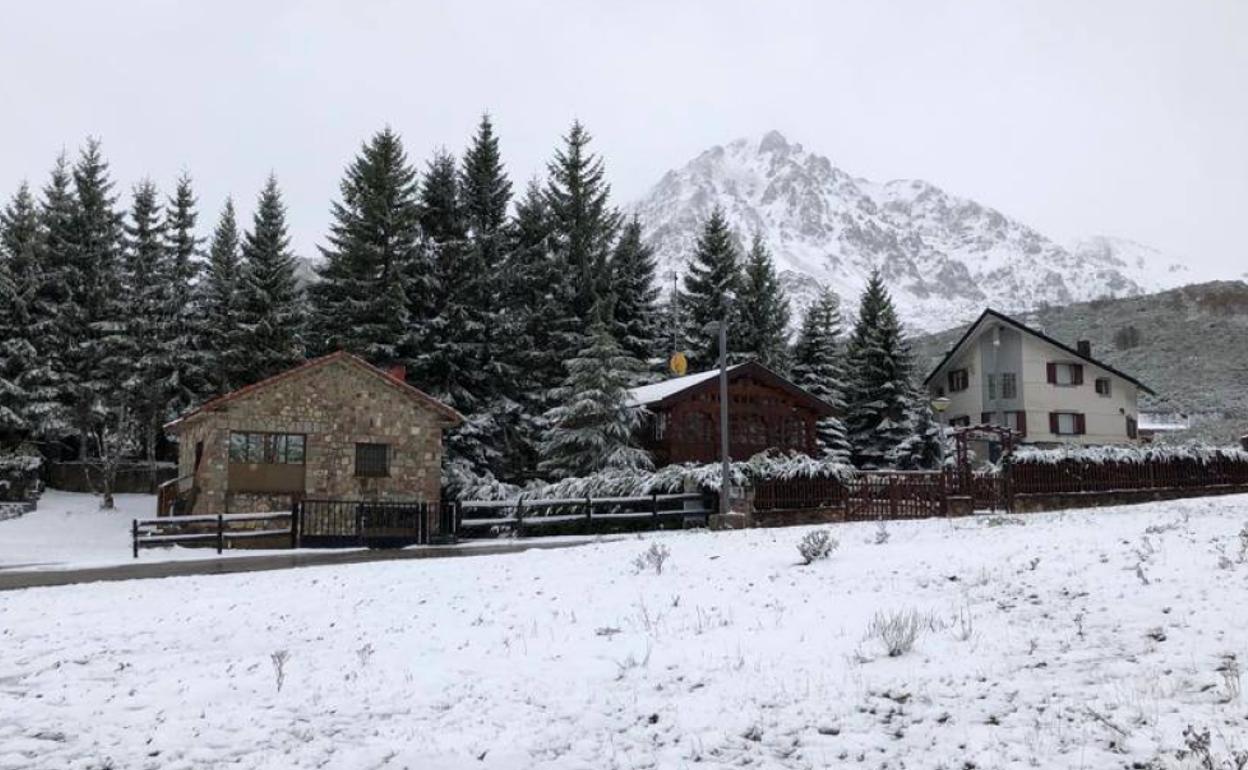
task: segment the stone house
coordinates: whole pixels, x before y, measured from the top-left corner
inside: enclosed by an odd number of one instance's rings
[[[440,494],[443,431],[463,422],[460,413],[405,382],[402,368],[384,371],[347,352],[337,352],[302,364],[277,375],[216,398],[165,426],[179,441],[177,492],[180,513],[207,514],[286,510],[301,499],[438,502]]]

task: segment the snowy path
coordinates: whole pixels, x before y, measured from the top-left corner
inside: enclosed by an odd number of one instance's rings
[[[797,567],[795,544],[809,528],[719,533],[664,533],[581,548],[474,559],[399,562],[203,578],[179,578],[7,592],[0,599],[0,768],[526,768],[833,767],[1060,768],[1183,767],[1173,758],[1187,724],[1211,729],[1216,750],[1248,744],[1248,699],[1238,694],[1230,660],[1248,664],[1248,563],[1238,562],[1240,530],[1248,523],[1248,496],[1019,517],[893,523],[887,544],[876,545],[873,524],[834,527],[842,547],[826,562]],[[892,659],[865,632],[875,612],[909,609],[923,613],[923,631],[912,652]],[[663,574],[636,573],[631,562],[653,541],[671,548]],[[285,653],[280,687],[273,656]]]

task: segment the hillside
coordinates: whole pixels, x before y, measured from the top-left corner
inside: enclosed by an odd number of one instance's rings
[[[758,139],[742,139],[707,150],[680,168],[667,172],[631,210],[641,218],[665,274],[684,271],[703,223],[715,206],[722,208],[741,245],[758,231],[769,246],[782,280],[798,306],[803,307],[821,284],[832,287],[852,308],[872,268],[882,270],[906,321],[911,327],[934,332],[955,319],[971,320],[985,304],[1010,312],[1106,297],[1139,295],[1185,283],[1187,267],[1147,246],[1117,238],[1093,235],[1068,246],[989,206],[950,193],[928,182],[912,179],[878,182],[856,177],[774,131]]]
[[[1248,432],[1248,284],[1237,280],[1192,285],[1150,295],[1079,303],[1061,307],[1050,307],[1016,315],[1023,321],[1066,343],[1084,339],[1092,341],[1093,355],[1135,376],[1157,391],[1157,397],[1146,397],[1141,407],[1147,411],[1187,413],[1193,420],[1193,430],[1181,438],[1227,441]],[[965,330],[963,326],[914,339],[916,357],[926,373]]]

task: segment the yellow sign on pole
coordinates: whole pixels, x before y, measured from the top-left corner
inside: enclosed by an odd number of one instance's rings
[[[669,361],[669,367],[671,372],[677,376],[684,376],[687,370],[688,364],[687,359],[684,353],[677,351],[671,357]]]

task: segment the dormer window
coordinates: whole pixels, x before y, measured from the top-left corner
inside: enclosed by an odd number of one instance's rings
[[[1083,368],[1081,364],[1058,362],[1048,362],[1047,367],[1047,380],[1049,384],[1060,386],[1078,386],[1083,384]]]
[[[1104,377],[1106,378],[1097,378],[1095,381],[1095,392],[1099,395],[1105,397],[1110,397],[1112,394],[1112,386],[1110,378]]]

